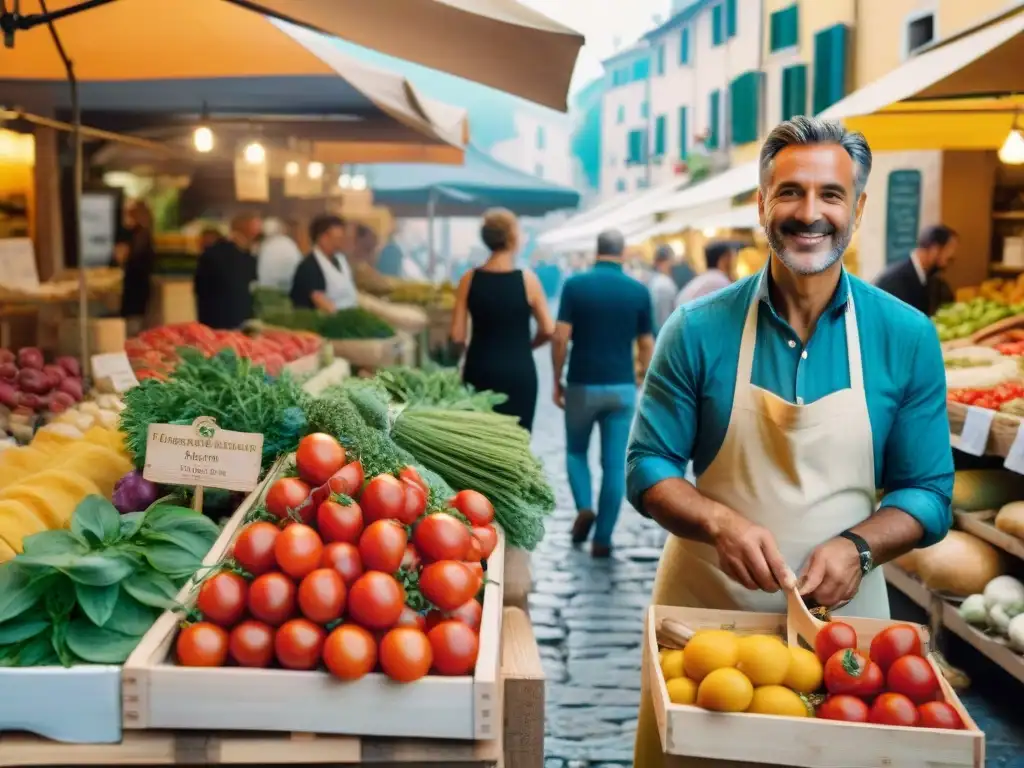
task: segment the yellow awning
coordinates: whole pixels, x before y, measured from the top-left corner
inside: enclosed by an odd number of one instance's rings
[[[1024,9],[1019,7],[980,26],[944,41],[915,56],[900,67],[835,104],[820,114],[822,118],[841,119],[849,128],[863,132],[874,150],[935,149],[955,149],[974,150],[999,148],[1011,128],[1016,110],[1024,105],[1024,99],[1016,95],[1024,92]]]

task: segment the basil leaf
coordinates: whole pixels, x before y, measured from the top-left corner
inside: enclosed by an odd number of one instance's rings
[[[114,610],[120,592],[120,588],[117,583],[105,586],[93,586],[79,583],[74,585],[78,603],[85,615],[97,626],[101,627],[106,624]]]
[[[66,640],[69,624],[68,620],[64,619],[54,624],[51,639],[52,646],[57,657],[60,661],[61,665],[67,668],[74,666],[77,660],[67,644]]]
[[[158,571],[173,578],[178,578],[190,576],[202,565],[201,560],[190,552],[170,543],[155,542],[147,545],[143,551],[144,556],[151,566]]]
[[[174,583],[166,576],[161,573],[142,567],[121,584],[122,589],[141,604],[164,610],[174,607],[178,589]]]
[[[0,646],[4,646],[22,642],[32,638],[52,626],[52,622],[48,615],[38,607],[30,610],[11,620],[0,624]]]
[[[197,520],[205,520],[210,521],[201,514],[187,507],[166,504],[162,504],[150,508],[147,513],[146,526],[149,529],[162,531],[182,525],[184,521]]]
[[[24,554],[29,556],[40,555],[59,555],[63,554],[80,555],[85,554],[89,548],[87,543],[70,531],[62,529],[44,531],[25,537],[22,542]]]
[[[151,627],[158,615],[158,611],[139,602],[122,590],[119,595],[116,605],[110,617],[102,628],[127,635],[142,635]]]
[[[87,662],[101,664],[123,664],[141,639],[141,635],[135,636],[126,635],[106,628],[98,627],[84,620],[74,620],[67,626],[66,639],[67,647],[77,656]]]
[[[71,525],[71,531],[82,539],[102,545],[115,543],[120,539],[121,516],[111,502],[98,495],[89,495],[76,508],[72,516]]]
[[[146,511],[139,511],[121,515],[120,522],[120,536],[122,540],[129,539],[137,534],[145,522],[146,516]]]
[[[186,530],[167,530],[160,532],[147,532],[142,535],[147,542],[166,542],[186,551],[200,560],[206,556],[212,546],[213,542],[202,536]]]
[[[68,618],[77,603],[74,583],[65,577],[59,577],[47,591],[45,598],[46,609],[55,623]]]
[[[76,558],[73,563],[60,568],[68,577],[77,583],[93,586],[107,586],[119,583],[132,573],[138,566],[138,560],[131,555],[121,552],[107,552],[100,554],[91,554]]]
[[[38,634],[23,644],[18,651],[14,666],[23,667],[46,666],[56,666],[61,663],[54,650],[52,640],[52,630],[48,630]]]
[[[0,622],[5,622],[20,615],[37,604],[46,591],[52,579],[52,573],[42,574],[33,574],[21,568],[19,561],[9,561],[0,566]]]

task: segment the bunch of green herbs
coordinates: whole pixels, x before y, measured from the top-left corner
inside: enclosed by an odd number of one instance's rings
[[[458,369],[433,366],[426,368],[414,368],[406,366],[395,366],[379,370],[375,377],[394,403],[399,404],[437,407],[455,410],[493,411],[494,407],[507,401],[507,395],[490,391],[476,391],[472,386],[464,384]]]

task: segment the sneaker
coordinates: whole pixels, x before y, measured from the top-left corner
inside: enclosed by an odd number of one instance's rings
[[[606,559],[611,557],[612,553],[612,546],[605,544],[601,544],[597,542],[592,542],[591,547],[591,556],[595,559]]]
[[[596,518],[595,514],[588,510],[582,510],[578,514],[573,524],[571,532],[573,545],[581,545],[586,541],[589,535]]]

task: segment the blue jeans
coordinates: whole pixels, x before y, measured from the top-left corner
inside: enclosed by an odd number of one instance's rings
[[[592,482],[588,459],[588,451],[593,428],[596,423],[600,430],[602,476],[594,534],[594,543],[610,546],[612,533],[625,496],[625,461],[628,439],[636,403],[636,387],[632,384],[610,385],[589,385],[569,384],[565,391],[565,417],[568,477],[577,510],[592,510]]]

